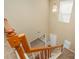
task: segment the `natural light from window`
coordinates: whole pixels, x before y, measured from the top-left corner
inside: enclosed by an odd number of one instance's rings
[[[66,23],[69,23],[70,21],[70,19],[72,11],[73,4],[73,0],[60,0],[60,4],[59,13],[59,21]]]

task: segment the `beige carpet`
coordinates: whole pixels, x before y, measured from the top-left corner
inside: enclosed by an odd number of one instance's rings
[[[30,43],[31,47],[31,48],[35,48],[36,46],[36,48],[40,47],[44,47],[45,45],[45,43],[38,38],[36,39],[38,40],[34,40],[34,41]]]

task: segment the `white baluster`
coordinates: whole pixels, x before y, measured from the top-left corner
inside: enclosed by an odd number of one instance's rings
[[[32,53],[32,58],[35,59],[35,53]]]
[[[43,53],[44,59],[45,59],[45,51],[43,51]]]
[[[39,59],[41,59],[41,53],[39,52],[38,51]]]

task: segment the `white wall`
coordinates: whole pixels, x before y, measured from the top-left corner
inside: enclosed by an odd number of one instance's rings
[[[71,49],[75,51],[75,9],[74,11],[75,8],[73,4],[73,7],[72,12],[70,20],[70,23],[66,23],[68,24],[58,21],[58,12],[54,13],[52,11],[52,7],[55,1],[59,9],[59,0],[50,0],[50,31],[49,29],[50,33],[55,33],[57,36],[58,41],[61,43],[64,42],[62,41],[66,39],[71,42],[70,50]]]
[[[35,32],[41,32],[48,33],[48,25],[49,11],[49,1],[47,0],[5,0],[4,11],[5,14],[4,14],[7,19],[8,17],[8,20],[10,23],[18,33],[23,33],[24,32],[27,36],[30,31],[30,33]],[[6,50],[11,48],[6,48],[7,47],[4,47],[5,49],[5,59],[10,59],[11,58],[15,59],[17,58],[13,56],[16,54],[12,53],[13,54],[10,53],[11,49],[9,52]],[[8,47],[8,44],[6,44],[6,42],[5,41],[5,45],[7,45],[7,46]]]
[[[21,33],[25,32],[23,33],[32,32],[43,32],[47,33],[48,31],[48,24],[49,10],[49,0],[5,0],[5,17],[7,17],[10,23],[10,24],[14,26],[17,32]]]

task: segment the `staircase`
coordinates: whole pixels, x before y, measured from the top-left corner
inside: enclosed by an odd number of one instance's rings
[[[12,48],[15,48],[17,54],[19,58],[20,59],[29,59],[27,58],[32,59],[57,59],[57,57],[61,54],[63,47],[63,45],[62,45],[50,46],[52,45],[44,46],[42,44],[42,48],[41,46],[39,47],[30,47],[28,41],[28,40],[23,32],[23,34],[19,34],[19,36],[15,31],[10,25],[11,24],[9,24],[7,19],[4,19],[4,27],[7,39],[7,40]]]
[[[34,40],[33,42],[30,43],[32,48],[45,47],[45,43],[42,40],[39,39],[38,40]],[[51,51],[51,57],[49,59],[57,59],[58,56],[61,55],[61,49],[58,48],[52,49],[52,51]],[[32,54],[31,56],[30,55],[28,55],[30,59],[36,59],[34,57],[37,57],[39,55],[39,53],[41,53],[41,52],[37,52]],[[42,57],[40,56],[40,57]],[[38,58],[37,58],[38,59]],[[41,59],[41,58],[40,59]]]

